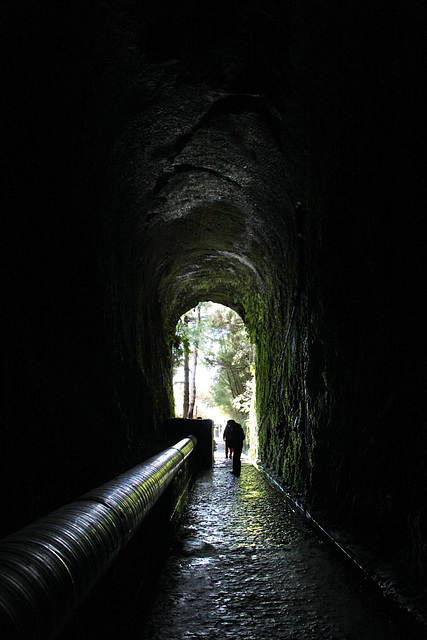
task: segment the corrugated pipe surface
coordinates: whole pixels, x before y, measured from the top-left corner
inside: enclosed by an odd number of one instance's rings
[[[62,625],[67,616],[96,582],[134,533],[152,507],[163,493],[194,448],[197,440],[193,437],[189,437],[102,486],[91,491],[77,500],[0,541],[0,636],[5,637],[21,637],[34,636],[42,638],[51,637]],[[3,629],[7,635],[1,635]]]

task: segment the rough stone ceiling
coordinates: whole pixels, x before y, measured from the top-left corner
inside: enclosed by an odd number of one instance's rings
[[[187,309],[205,298],[231,306],[244,316],[242,295],[271,294],[271,283],[274,271],[283,259],[283,238],[289,223],[286,219],[285,169],[282,154],[264,118],[253,110],[254,98],[247,95],[247,111],[240,111],[246,96],[236,96],[239,103],[239,113],[231,96],[226,100],[219,96],[213,104],[223,103],[221,111],[214,109],[201,116],[201,121],[190,131],[181,122],[181,130],[171,126],[164,114],[161,122],[164,135],[160,145],[158,139],[144,149],[144,157],[138,168],[147,179],[151,171],[153,186],[138,212],[138,227],[141,232],[141,252],[149,297],[158,296],[161,306],[173,322]],[[153,116],[154,128],[159,125]]]
[[[283,31],[279,17],[271,15],[256,3],[235,3],[207,8],[189,0],[180,6],[159,2],[135,21],[135,13],[126,28],[122,24],[117,30],[135,29],[135,46],[129,50],[125,65],[112,82],[116,92],[121,81],[124,94],[129,95],[129,67],[133,68],[132,101],[137,99],[116,141],[118,165],[125,200],[130,203],[132,244],[130,258],[145,293],[139,297],[157,305],[167,326],[173,325],[181,314],[201,300],[212,300],[233,307],[244,319],[247,300],[255,296],[267,298],[273,294],[280,274],[292,259],[288,237],[294,234],[294,198],[290,196],[293,186],[283,148],[284,132],[283,113],[273,95],[281,81],[277,71],[283,60]]]

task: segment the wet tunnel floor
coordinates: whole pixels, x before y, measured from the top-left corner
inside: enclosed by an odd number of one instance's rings
[[[174,544],[160,576],[161,589],[153,605],[148,619],[138,621],[138,613],[141,603],[135,602],[132,618],[133,631],[127,637],[176,640],[201,638],[258,640],[267,638],[357,640],[385,639],[396,640],[423,637],[410,632],[399,618],[393,621],[389,609],[354,573],[328,545],[324,543],[299,515],[294,513],[279,490],[251,465],[243,460],[241,478],[236,478],[230,473],[231,462],[225,459],[223,444],[218,442],[214,469],[201,475],[195,483]]]

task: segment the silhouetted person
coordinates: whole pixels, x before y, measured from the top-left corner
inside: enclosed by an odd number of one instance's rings
[[[236,477],[240,477],[241,467],[241,463],[240,459],[245,435],[241,425],[234,421],[235,420],[231,420],[226,423],[231,425],[231,444],[233,451],[233,468],[232,472]]]
[[[232,458],[233,450],[231,442],[232,432],[232,427],[231,422],[233,422],[229,420],[226,425],[226,426],[224,430],[223,437],[225,444],[225,457],[227,458],[229,453],[230,460]]]

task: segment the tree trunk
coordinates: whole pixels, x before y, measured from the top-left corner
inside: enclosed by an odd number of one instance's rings
[[[184,381],[183,404],[183,418],[187,418],[189,410],[189,349],[187,345],[184,345]],[[185,324],[188,325],[188,318],[189,317],[185,316],[184,321]]]
[[[188,418],[192,419],[193,418],[195,402],[196,402],[196,373],[198,357],[198,341],[197,336],[194,342],[193,355],[192,380],[191,391],[188,413]],[[199,328],[201,317],[200,305],[197,306],[196,329],[196,337],[197,335],[197,329]]]
[[[192,419],[193,417],[195,403],[196,397],[196,372],[198,356],[198,349],[196,345],[194,346],[193,355],[192,380],[191,389],[191,393],[188,412],[188,418]]]

